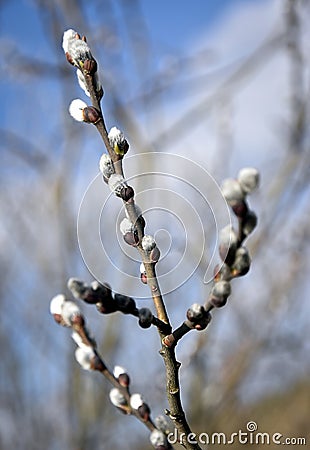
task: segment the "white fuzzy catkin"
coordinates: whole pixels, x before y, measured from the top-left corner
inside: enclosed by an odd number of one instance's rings
[[[109,155],[105,154],[103,154],[100,159],[99,164],[99,168],[103,176],[108,180],[112,174],[116,173],[115,172],[114,166],[112,161]]]
[[[130,220],[126,218],[125,218],[121,221],[120,226],[120,230],[123,236],[128,233],[130,233],[134,232],[134,227]]]
[[[115,144],[119,144],[124,141],[125,141],[125,137],[122,131],[120,130],[116,127],[112,127],[109,132],[108,135],[109,140],[112,147],[114,147]]]
[[[127,404],[127,402],[123,394],[117,388],[113,388],[109,393],[109,397],[111,402],[114,406],[119,407],[126,406]]]
[[[64,321],[68,326],[72,326],[72,319],[74,316],[81,315],[81,311],[77,304],[71,301],[65,301],[62,306],[62,310],[61,314]]]
[[[88,97],[90,97],[90,94],[87,87],[84,76],[81,70],[79,69],[77,69],[77,75],[78,83],[81,88]],[[98,72],[94,72],[96,73],[93,76],[93,77],[95,84],[95,88],[97,92],[100,91],[101,87],[101,84],[99,80]]]
[[[75,63],[75,64],[79,65],[79,61],[84,61],[92,58],[90,49],[87,43],[81,39],[77,38],[77,33],[74,29],[70,29],[64,32],[62,45],[64,52],[69,54]]]
[[[142,397],[141,394],[137,393],[133,394],[132,394],[130,398],[130,405],[132,408],[137,410],[140,406],[142,406],[144,402]]]
[[[82,347],[78,347],[75,352],[75,357],[77,361],[81,366],[84,370],[92,370],[91,365],[93,358],[96,356],[93,349],[90,347],[84,346]]]
[[[72,44],[72,41],[76,39],[77,32],[76,31],[72,29],[69,29],[65,31],[63,35],[63,39],[62,46],[65,53],[69,52],[69,49]]]
[[[118,378],[120,375],[128,373],[127,372],[126,369],[125,369],[121,366],[117,365],[114,367],[113,374],[115,378]]]
[[[161,431],[157,429],[155,429],[151,432],[150,437],[150,441],[153,446],[155,449],[161,446],[165,447],[167,444],[167,439],[164,433]]]
[[[150,235],[145,235],[142,240],[142,247],[144,251],[149,252],[156,246],[156,243],[154,237]]]
[[[232,226],[228,225],[219,231],[219,245],[222,245],[228,248],[236,246],[238,242],[238,237],[236,232]]]
[[[77,71],[76,71],[78,83],[81,88],[88,97],[90,97],[90,94],[87,88],[87,87],[83,73],[82,74],[81,70],[77,69]]]
[[[61,315],[62,313],[62,309],[63,305],[66,300],[65,296],[62,294],[56,295],[58,296],[53,297],[50,303],[50,312],[52,315],[56,314]]]
[[[224,197],[229,204],[237,202],[243,201],[245,197],[245,194],[241,187],[239,182],[234,179],[230,178],[225,180],[224,180],[221,186],[221,190]]]
[[[115,193],[115,194],[119,194],[123,188],[125,188],[127,185],[125,180],[122,175],[118,174],[112,174],[109,179],[108,183],[111,191]]]
[[[84,115],[83,111],[87,106],[87,104],[83,101],[80,99],[74,99],[70,104],[69,108],[69,112],[72,117],[77,121],[82,122],[84,121]]]
[[[258,170],[254,168],[250,167],[246,168],[241,169],[238,175],[238,180],[243,191],[247,194],[249,194],[256,190],[259,184],[259,179],[260,179]]]

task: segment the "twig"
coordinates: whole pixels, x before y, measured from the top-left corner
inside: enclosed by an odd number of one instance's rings
[[[184,411],[181,403],[179,377],[179,370],[180,364],[176,359],[174,348],[169,348],[163,345],[160,353],[163,357],[166,369],[166,376],[167,384],[166,389],[170,410],[168,413],[169,417],[173,420],[177,430],[182,436],[182,445],[189,450],[200,450],[199,444],[191,444],[185,437],[191,433],[191,430],[186,419]],[[171,327],[167,312],[156,275],[155,264],[149,261],[146,254],[141,245],[141,241],[144,235],[144,230],[139,221],[135,210],[133,201],[129,203],[124,201],[126,210],[132,223],[136,223],[139,239],[139,243],[137,247],[141,255],[145,268],[148,283],[156,311],[158,320],[167,324],[169,328]],[[95,125],[103,141],[108,153],[114,164],[115,169],[118,174],[124,176],[122,164],[122,159],[114,151],[110,144],[100,104],[94,83],[94,77],[88,71],[82,70],[90,96],[92,104],[100,113],[101,119]],[[159,326],[158,329],[161,342],[166,335]]]

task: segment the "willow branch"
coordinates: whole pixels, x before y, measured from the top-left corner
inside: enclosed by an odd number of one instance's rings
[[[170,410],[165,411],[173,421],[180,437],[180,441],[185,448],[189,450],[200,450],[199,445],[190,443],[186,437],[192,432],[188,423],[182,406],[180,393],[179,372],[180,363],[176,359],[174,348],[169,348],[162,344],[161,354],[165,363],[167,384],[166,385],[167,398]],[[132,223],[136,224],[138,232],[139,242],[137,248],[142,257],[142,262],[144,263],[148,284],[156,311],[158,319],[167,324],[170,328],[170,322],[160,288],[155,269],[155,264],[149,261],[147,253],[143,249],[141,245],[141,241],[144,235],[144,228],[138,218],[134,206],[133,202],[124,202],[126,210]],[[122,158],[116,154],[110,144],[106,127],[100,103],[100,97],[96,91],[93,77],[84,70],[83,72],[92,103],[92,106],[96,108],[100,114],[100,120],[95,125],[114,164],[116,172],[124,177],[122,162]],[[162,343],[165,336],[160,326],[158,332]]]

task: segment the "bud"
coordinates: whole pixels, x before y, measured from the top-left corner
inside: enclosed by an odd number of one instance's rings
[[[84,321],[80,308],[74,302],[70,301],[65,301],[63,304],[62,308],[62,312],[61,314],[64,321],[66,325],[71,326],[75,323],[78,322],[82,322]]]
[[[84,61],[83,70],[89,74],[96,74],[97,70],[97,62],[93,59],[87,59]],[[86,43],[86,38],[85,41]]]
[[[145,421],[149,420],[150,414],[150,410],[149,406],[145,403],[140,393],[136,393],[131,395],[130,400],[130,405],[132,409],[134,409],[138,411],[141,418]]]
[[[128,412],[128,404],[126,399],[119,389],[115,388],[114,388],[110,391],[109,396],[110,400],[112,404],[121,410],[126,413]]]
[[[237,180],[229,178],[229,179],[224,180],[222,184],[221,189],[223,195],[229,205],[233,205],[235,204],[243,201],[245,197],[245,195],[241,187],[239,182]]]
[[[99,300],[101,301],[112,300],[112,293],[110,285],[107,283],[100,283],[97,281],[92,281],[90,285],[92,291],[97,298],[97,302]]]
[[[126,181],[125,180],[123,176],[118,174],[113,174],[109,177],[108,184],[109,186],[111,191],[115,193],[119,198],[121,195],[122,190],[127,187]]]
[[[132,223],[128,218],[125,218],[121,221],[120,226],[120,230],[123,236],[128,233],[132,233],[136,230],[135,229]]]
[[[101,301],[112,300],[111,290],[108,285],[101,284],[94,280],[90,285],[80,280],[71,277],[68,281],[67,285],[70,290],[75,298],[80,299],[90,304],[95,304]]]
[[[165,449],[167,449],[169,448],[166,435],[161,431],[157,429],[155,429],[151,432],[150,437],[150,441],[154,448],[157,449],[161,446],[162,447]]]
[[[120,156],[124,156],[127,152],[129,148],[129,145],[124,135],[118,128],[114,127],[112,127],[108,135],[109,141],[111,146],[116,154]]]
[[[168,422],[166,417],[162,415],[160,415],[156,417],[154,422],[157,429],[163,432],[164,434],[168,434],[170,430],[170,425]]]
[[[221,258],[226,264],[231,265],[234,260],[235,254],[238,244],[238,238],[237,234],[231,225],[228,225],[222,229],[219,234],[219,253]]]
[[[81,122],[90,123],[96,124],[101,118],[101,114],[100,113],[96,108],[92,106],[88,106],[86,103],[79,99],[74,99],[71,103],[69,107],[69,112],[72,117],[77,121]]]
[[[130,220],[125,217],[121,222],[119,227],[122,234],[126,243],[126,244],[131,245],[135,248],[139,242],[138,233],[136,229],[133,225]]]
[[[123,367],[119,366],[115,366],[114,369],[113,373],[115,378],[118,379],[118,380],[122,387],[128,388],[129,384],[130,384],[130,380],[129,376],[127,372]]]
[[[141,395],[142,394],[136,393],[134,394],[132,394],[130,398],[130,405],[133,409],[138,410],[139,407],[143,405],[143,399]]]
[[[150,257],[150,261],[153,263],[157,263],[160,257],[160,251],[156,245],[151,251],[149,257]]]
[[[155,240],[154,240],[153,236],[149,235],[145,235],[142,240],[142,247],[145,252],[151,252],[151,250],[155,248],[156,244]]]
[[[125,314],[129,314],[133,313],[136,309],[136,305],[135,301],[131,297],[116,293],[114,296],[114,301],[116,302],[117,308],[117,309]]]
[[[95,298],[93,302],[91,298],[89,302],[87,299],[91,290],[89,285],[86,283],[78,279],[72,278],[71,277],[68,281],[67,285],[68,287],[71,291],[73,295],[76,299],[82,299],[86,301],[88,303],[96,303]]]
[[[64,32],[62,46],[67,58],[69,62],[77,67],[82,68],[84,67],[84,63],[88,60],[92,61],[95,58],[93,58],[89,47],[85,40],[81,39],[79,35],[75,30],[70,29]],[[87,67],[89,67],[89,62],[87,62]],[[96,69],[93,65],[91,66]]]
[[[256,190],[259,184],[259,173],[257,169],[253,168],[244,168],[242,169],[241,169],[238,175],[238,180],[242,189],[245,194],[250,194],[255,190]]]
[[[88,123],[97,124],[101,119],[101,115],[100,113],[95,107],[91,106],[87,106],[83,111],[84,122]]]
[[[231,204],[231,207],[235,215],[240,218],[244,218],[246,215],[248,211],[248,206],[246,202],[247,201],[241,201],[239,202],[233,202],[235,203]]]
[[[194,303],[187,311],[187,317],[190,322],[196,323],[204,317],[204,315],[205,311],[203,306],[198,304],[199,303]]]
[[[130,186],[126,186],[121,190],[120,195],[120,197],[123,201],[128,202],[133,198],[135,193],[134,194],[134,189]]]
[[[94,350],[90,347],[85,346],[81,347],[78,347],[75,352],[75,357],[77,361],[81,366],[84,370],[93,370],[93,362],[96,357]]]
[[[214,269],[214,281],[216,282],[221,280],[230,281],[232,277],[231,273],[231,269],[227,264],[223,263],[220,265],[216,265]]]
[[[242,227],[242,231],[246,238],[256,227],[257,223],[257,217],[254,211],[248,211],[248,212],[244,219],[243,218]]]
[[[192,324],[194,324],[194,328],[198,331],[201,331],[205,329],[209,324],[212,318],[210,312],[204,311],[203,317]]]
[[[226,304],[228,297],[231,293],[231,286],[229,282],[227,281],[219,281],[214,284],[214,285],[211,291],[210,302],[214,307],[222,307]]]
[[[108,183],[108,181],[111,175],[115,173],[115,171],[113,163],[109,155],[105,154],[103,154],[100,159],[99,163],[99,167],[102,174],[105,182]]]
[[[251,259],[248,251],[246,247],[239,247],[237,251],[235,256],[235,260],[231,268],[232,272],[232,275],[235,277],[244,275],[249,271],[251,263]]]
[[[96,303],[96,307],[99,313],[104,314],[109,314],[117,311],[118,310],[116,302],[114,301],[112,297],[110,298],[102,299]]]
[[[127,244],[135,247],[138,245],[139,241],[137,230],[134,230],[134,232],[126,233],[123,236],[124,240]]]
[[[140,309],[139,310],[139,320],[138,322],[140,326],[141,327],[145,329],[150,327],[152,324],[153,319],[153,315],[150,309],[148,308],[142,308]]]
[[[111,287],[106,283],[102,284],[94,280],[90,285],[90,289],[83,296],[83,300],[89,303],[95,303],[98,311],[102,314],[108,314],[117,311],[117,306],[113,299],[112,294]]]
[[[188,320],[184,324],[190,328],[195,328],[195,330],[199,331],[203,330],[207,327],[211,320],[211,314],[205,310],[203,306],[198,304],[199,303],[194,303],[187,311],[186,315]]]

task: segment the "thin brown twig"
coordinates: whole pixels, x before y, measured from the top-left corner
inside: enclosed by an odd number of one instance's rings
[[[85,322],[79,322],[72,324],[72,329],[77,333],[78,333],[82,340],[85,345],[93,349],[95,354],[95,359],[92,363],[92,370],[98,371],[100,373],[121,393],[127,402],[126,413],[134,416],[141,422],[151,431],[152,431],[156,428],[150,416],[145,419],[143,419],[137,410],[136,410],[130,406],[130,399],[131,397],[129,387],[123,386],[119,381],[113,374],[109,369],[94,346],[94,341],[89,338],[88,331],[85,326]]]
[[[181,444],[188,450],[201,450],[198,444],[189,443],[187,438],[191,432],[191,430],[186,418],[181,401],[179,377],[179,371],[180,363],[176,360],[175,349],[162,345],[160,353],[162,355],[166,369],[166,392],[170,410],[165,412],[172,419],[178,432]],[[141,239],[144,235],[144,229],[138,219],[133,202],[124,202],[125,207],[131,221],[137,225],[139,240],[137,248],[142,257],[146,272],[147,278],[158,319],[170,325],[169,319],[156,274],[155,264],[149,261],[148,258],[141,245]],[[100,103],[96,90],[93,76],[92,76],[84,70],[83,73],[93,106],[99,111],[101,118],[95,125],[103,141],[108,153],[111,158],[117,173],[123,175],[122,158],[116,154],[110,144]],[[162,341],[165,336],[162,331],[158,328],[158,332],[162,343]]]

